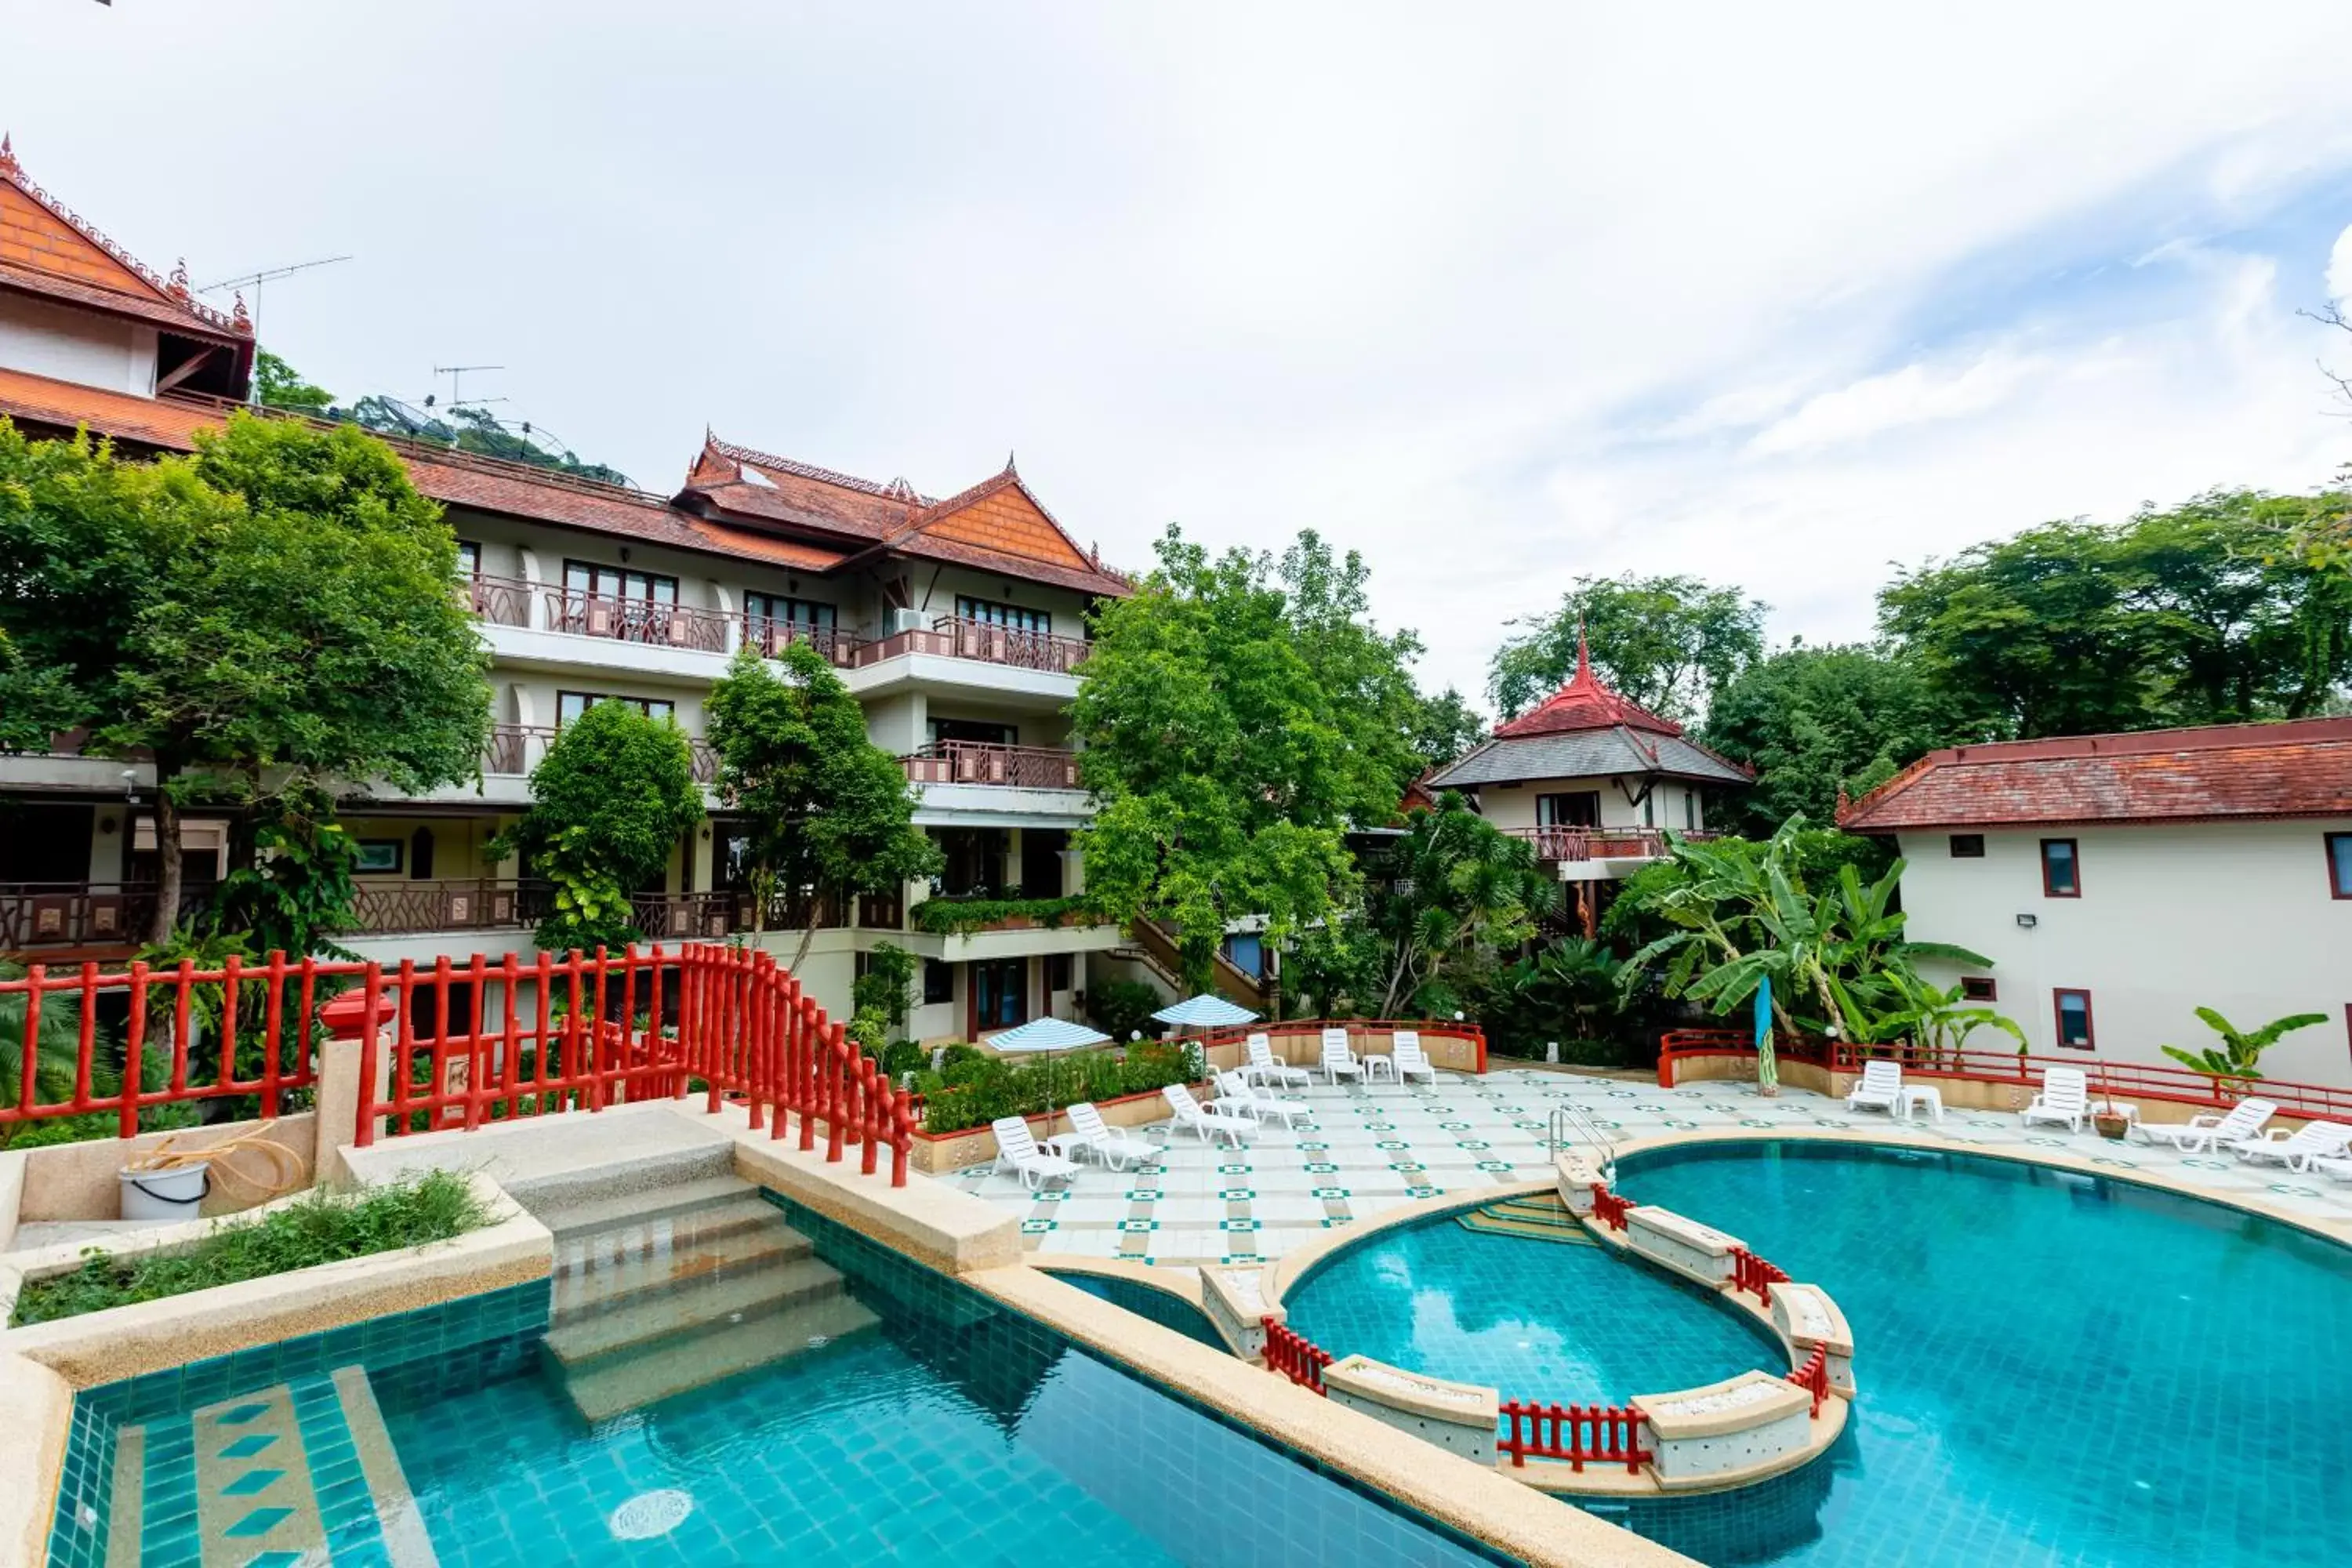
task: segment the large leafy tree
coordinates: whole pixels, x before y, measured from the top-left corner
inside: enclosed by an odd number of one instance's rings
[[[763,929],[768,902],[779,890],[807,911],[793,967],[805,960],[823,903],[861,892],[899,894],[905,882],[934,873],[940,858],[936,846],[912,823],[913,800],[898,760],[869,741],[862,710],[825,658],[805,643],[793,643],[779,655],[782,675],[748,646],[739,653],[705,703],[709,742],[719,759],[719,792],[730,808],[743,814],[750,830],[750,866],[758,927]]]
[[[9,680],[47,692],[51,712],[89,729],[99,752],[152,753],[156,770],[160,887],[152,942],[166,939],[179,899],[181,808],[197,799],[253,805],[278,793],[371,779],[415,793],[473,775],[489,720],[483,656],[471,621],[449,589],[457,564],[453,536],[388,447],[363,434],[237,414],[222,431],[200,433],[196,456],[131,466],[88,441],[29,442],[0,423],[0,621],[16,653]]]
[[[1441,1016],[1456,1010],[1503,956],[1535,939],[1538,921],[1559,904],[1559,884],[1544,875],[1529,842],[1503,834],[1466,807],[1458,795],[1448,791],[1433,810],[1414,812],[1402,835],[1368,862],[1360,902],[1340,918],[1303,932],[1289,968],[1296,990],[1311,999],[1315,1011],[1328,1016]]]
[[[1126,920],[1147,919],[1174,926],[1188,984],[1206,987],[1217,944],[1231,919],[1262,913],[1276,941],[1332,914],[1354,878],[1344,831],[1390,821],[1403,786],[1422,767],[1407,741],[1414,696],[1405,665],[1417,647],[1407,634],[1382,635],[1364,615],[1364,567],[1353,554],[1338,560],[1309,532],[1280,561],[1235,550],[1213,560],[1172,526],[1156,546],[1160,563],[1130,596],[1101,606],[1073,712],[1084,783],[1095,795],[1098,814],[1081,837],[1090,898]]]
[[[2054,522],[1900,574],[1880,595],[1880,626],[1967,714],[1973,726],[2028,737],[2288,718],[2321,711],[2341,697],[2352,669],[2352,576],[2315,564],[2307,549],[2312,529],[2345,505],[2343,495],[2282,497],[2243,490],[2212,492],[2167,510],[2147,510],[2120,525]]]
[[[536,928],[538,946],[551,952],[621,946],[645,934],[634,925],[630,894],[660,883],[682,835],[703,816],[701,791],[693,779],[688,743],[673,719],[650,717],[631,704],[603,700],[565,725],[530,774],[531,807],[489,847],[499,858],[520,852],[527,874],[551,884],[553,905]]]
[[[1412,752],[1425,769],[1434,769],[1458,760],[1480,741],[1486,727],[1485,719],[1463,699],[1457,689],[1449,686],[1439,693],[1419,697],[1409,726],[1409,740]]]
[[[1519,617],[1491,663],[1489,694],[1506,719],[1526,710],[1565,681],[1576,668],[1580,634],[1587,637],[1597,673],[1628,699],[1671,720],[1694,720],[1705,713],[1710,695],[1763,653],[1762,625],[1766,606],[1735,588],[1714,586],[1687,574],[1643,577],[1628,574],[1615,578],[1579,576],[1551,615]]]
[[[1705,740],[1716,750],[1757,770],[1754,785],[1728,801],[1735,825],[1759,837],[1795,815],[1830,821],[1841,789],[1857,796],[1936,747],[1988,737],[1966,720],[1961,703],[1910,659],[1864,645],[1811,647],[1792,645],[1745,668],[1717,693],[1705,726]]]

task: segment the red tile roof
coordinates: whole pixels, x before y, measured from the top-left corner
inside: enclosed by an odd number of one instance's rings
[[[192,451],[194,432],[218,425],[221,416],[214,409],[171,399],[155,399],[101,389],[0,367],[0,413],[16,420],[68,432],[86,424],[94,433],[152,447]]]
[[[1971,745],[1932,752],[1879,788],[1840,809],[1837,821],[1849,832],[1874,833],[1918,828],[2122,823],[2186,823],[2242,818],[2352,816],[2352,719],[2323,719]]]
[[[1591,668],[1585,640],[1580,630],[1577,668],[1571,679],[1551,697],[1528,712],[1495,729],[1496,739],[1507,739],[1622,727],[1664,736],[1681,736],[1681,727],[1633,703],[1602,682]]]

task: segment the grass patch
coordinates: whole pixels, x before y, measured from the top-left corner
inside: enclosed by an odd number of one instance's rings
[[[453,1237],[488,1224],[491,1215],[463,1174],[434,1171],[351,1194],[311,1193],[255,1222],[224,1224],[204,1239],[179,1252],[119,1262],[93,1250],[71,1274],[26,1282],[12,1315],[14,1326],[39,1323]]]

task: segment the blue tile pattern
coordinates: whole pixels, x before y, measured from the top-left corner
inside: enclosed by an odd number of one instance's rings
[[[2126,1565],[2193,1563],[2204,1568],[2323,1561],[2335,1552],[2352,1463],[2352,1363],[2342,1352],[2352,1325],[2352,1250],[2271,1222],[2129,1184],[1962,1154],[1841,1145],[1762,1144],[1672,1151],[1626,1160],[1621,1187],[1737,1233],[1798,1279],[1819,1281],[1837,1298],[1855,1330],[1861,1397],[1846,1434],[1826,1461],[1727,1500],[1676,1500],[1610,1515],[1706,1562],[1833,1567],[1895,1563],[1928,1568],[2003,1564]]]
[[[101,1568],[107,1555],[116,1458],[115,1425],[86,1397],[76,1400],[57,1510],[49,1540],[48,1562],[55,1568]]]
[[[1177,1331],[1218,1351],[1231,1352],[1202,1310],[1169,1292],[1129,1279],[1109,1276],[1056,1271],[1055,1278],[1101,1300]]]
[[[365,1477],[362,1473],[356,1444],[332,1380],[324,1377],[301,1380],[291,1385],[296,1416],[326,1540],[338,1568],[389,1568],[390,1560]]]

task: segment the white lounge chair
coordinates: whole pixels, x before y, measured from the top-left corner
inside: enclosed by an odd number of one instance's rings
[[[1237,1148],[1245,1136],[1255,1131],[1259,1124],[1254,1118],[1202,1107],[1183,1085],[1169,1085],[1161,1090],[1163,1098],[1171,1107],[1179,1129],[1190,1128],[1206,1142],[1223,1138]]]
[[[2352,1142],[2352,1127],[2322,1121],[2311,1122],[2289,1134],[2281,1130],[2272,1130],[2265,1135],[2241,1140],[2233,1146],[2240,1158],[2256,1163],[2272,1160],[2284,1163],[2290,1172],[2304,1173],[2314,1157],[2336,1158],[2345,1155]]]
[[[1040,1151],[1025,1119],[1018,1116],[995,1120],[991,1125],[999,1147],[994,1170],[1001,1170],[1009,1164],[1031,1192],[1039,1191],[1046,1181],[1060,1180],[1066,1184],[1076,1174],[1079,1167],[1073,1161]]]
[[[2202,1112],[2185,1124],[2139,1122],[2138,1130],[2151,1144],[2164,1143],[2183,1153],[2215,1152],[2223,1144],[2234,1144],[2252,1137],[2277,1110],[2275,1103],[2261,1098],[2248,1098],[2223,1115]]]
[[[1073,1136],[1066,1141],[1072,1152],[1087,1151],[1112,1171],[1124,1171],[1131,1163],[1149,1163],[1158,1154],[1156,1144],[1112,1131],[1105,1122],[1098,1109],[1089,1101],[1070,1105],[1066,1111],[1072,1124]]]
[[[2336,1180],[2352,1182],[2352,1156],[2313,1156],[2306,1163],[2306,1172],[2319,1172]]]
[[[1319,1065],[1328,1083],[1335,1084],[1341,1076],[1362,1081],[1364,1075],[1363,1062],[1349,1048],[1345,1028],[1326,1028],[1321,1032]]]
[[[1260,1121],[1279,1118],[1286,1128],[1294,1125],[1297,1119],[1311,1113],[1311,1107],[1303,1101],[1256,1093],[1239,1072],[1225,1072],[1215,1075],[1219,1096],[1210,1109],[1249,1114]]]
[[[1401,1081],[1409,1081],[1416,1078],[1424,1078],[1433,1086],[1438,1081],[1437,1071],[1423,1054],[1416,1031],[1405,1030],[1395,1032],[1392,1041],[1391,1059]]]
[[[1892,1116],[1897,1110],[1902,1092],[1902,1070],[1899,1063],[1885,1058],[1872,1058],[1864,1062],[1862,1079],[1852,1089],[1845,1100],[1847,1110],[1876,1109],[1885,1110]]]
[[[2063,1123],[2078,1134],[2089,1111],[2088,1079],[2084,1069],[2054,1066],[2045,1070],[2041,1089],[2021,1114],[2022,1123],[2029,1126],[2038,1122]]]
[[[1307,1068],[1289,1065],[1276,1058],[1272,1050],[1269,1037],[1264,1033],[1252,1033],[1245,1042],[1245,1063],[1242,1070],[1244,1077],[1254,1083],[1285,1087],[1294,1083],[1302,1087],[1311,1084],[1312,1075]]]

